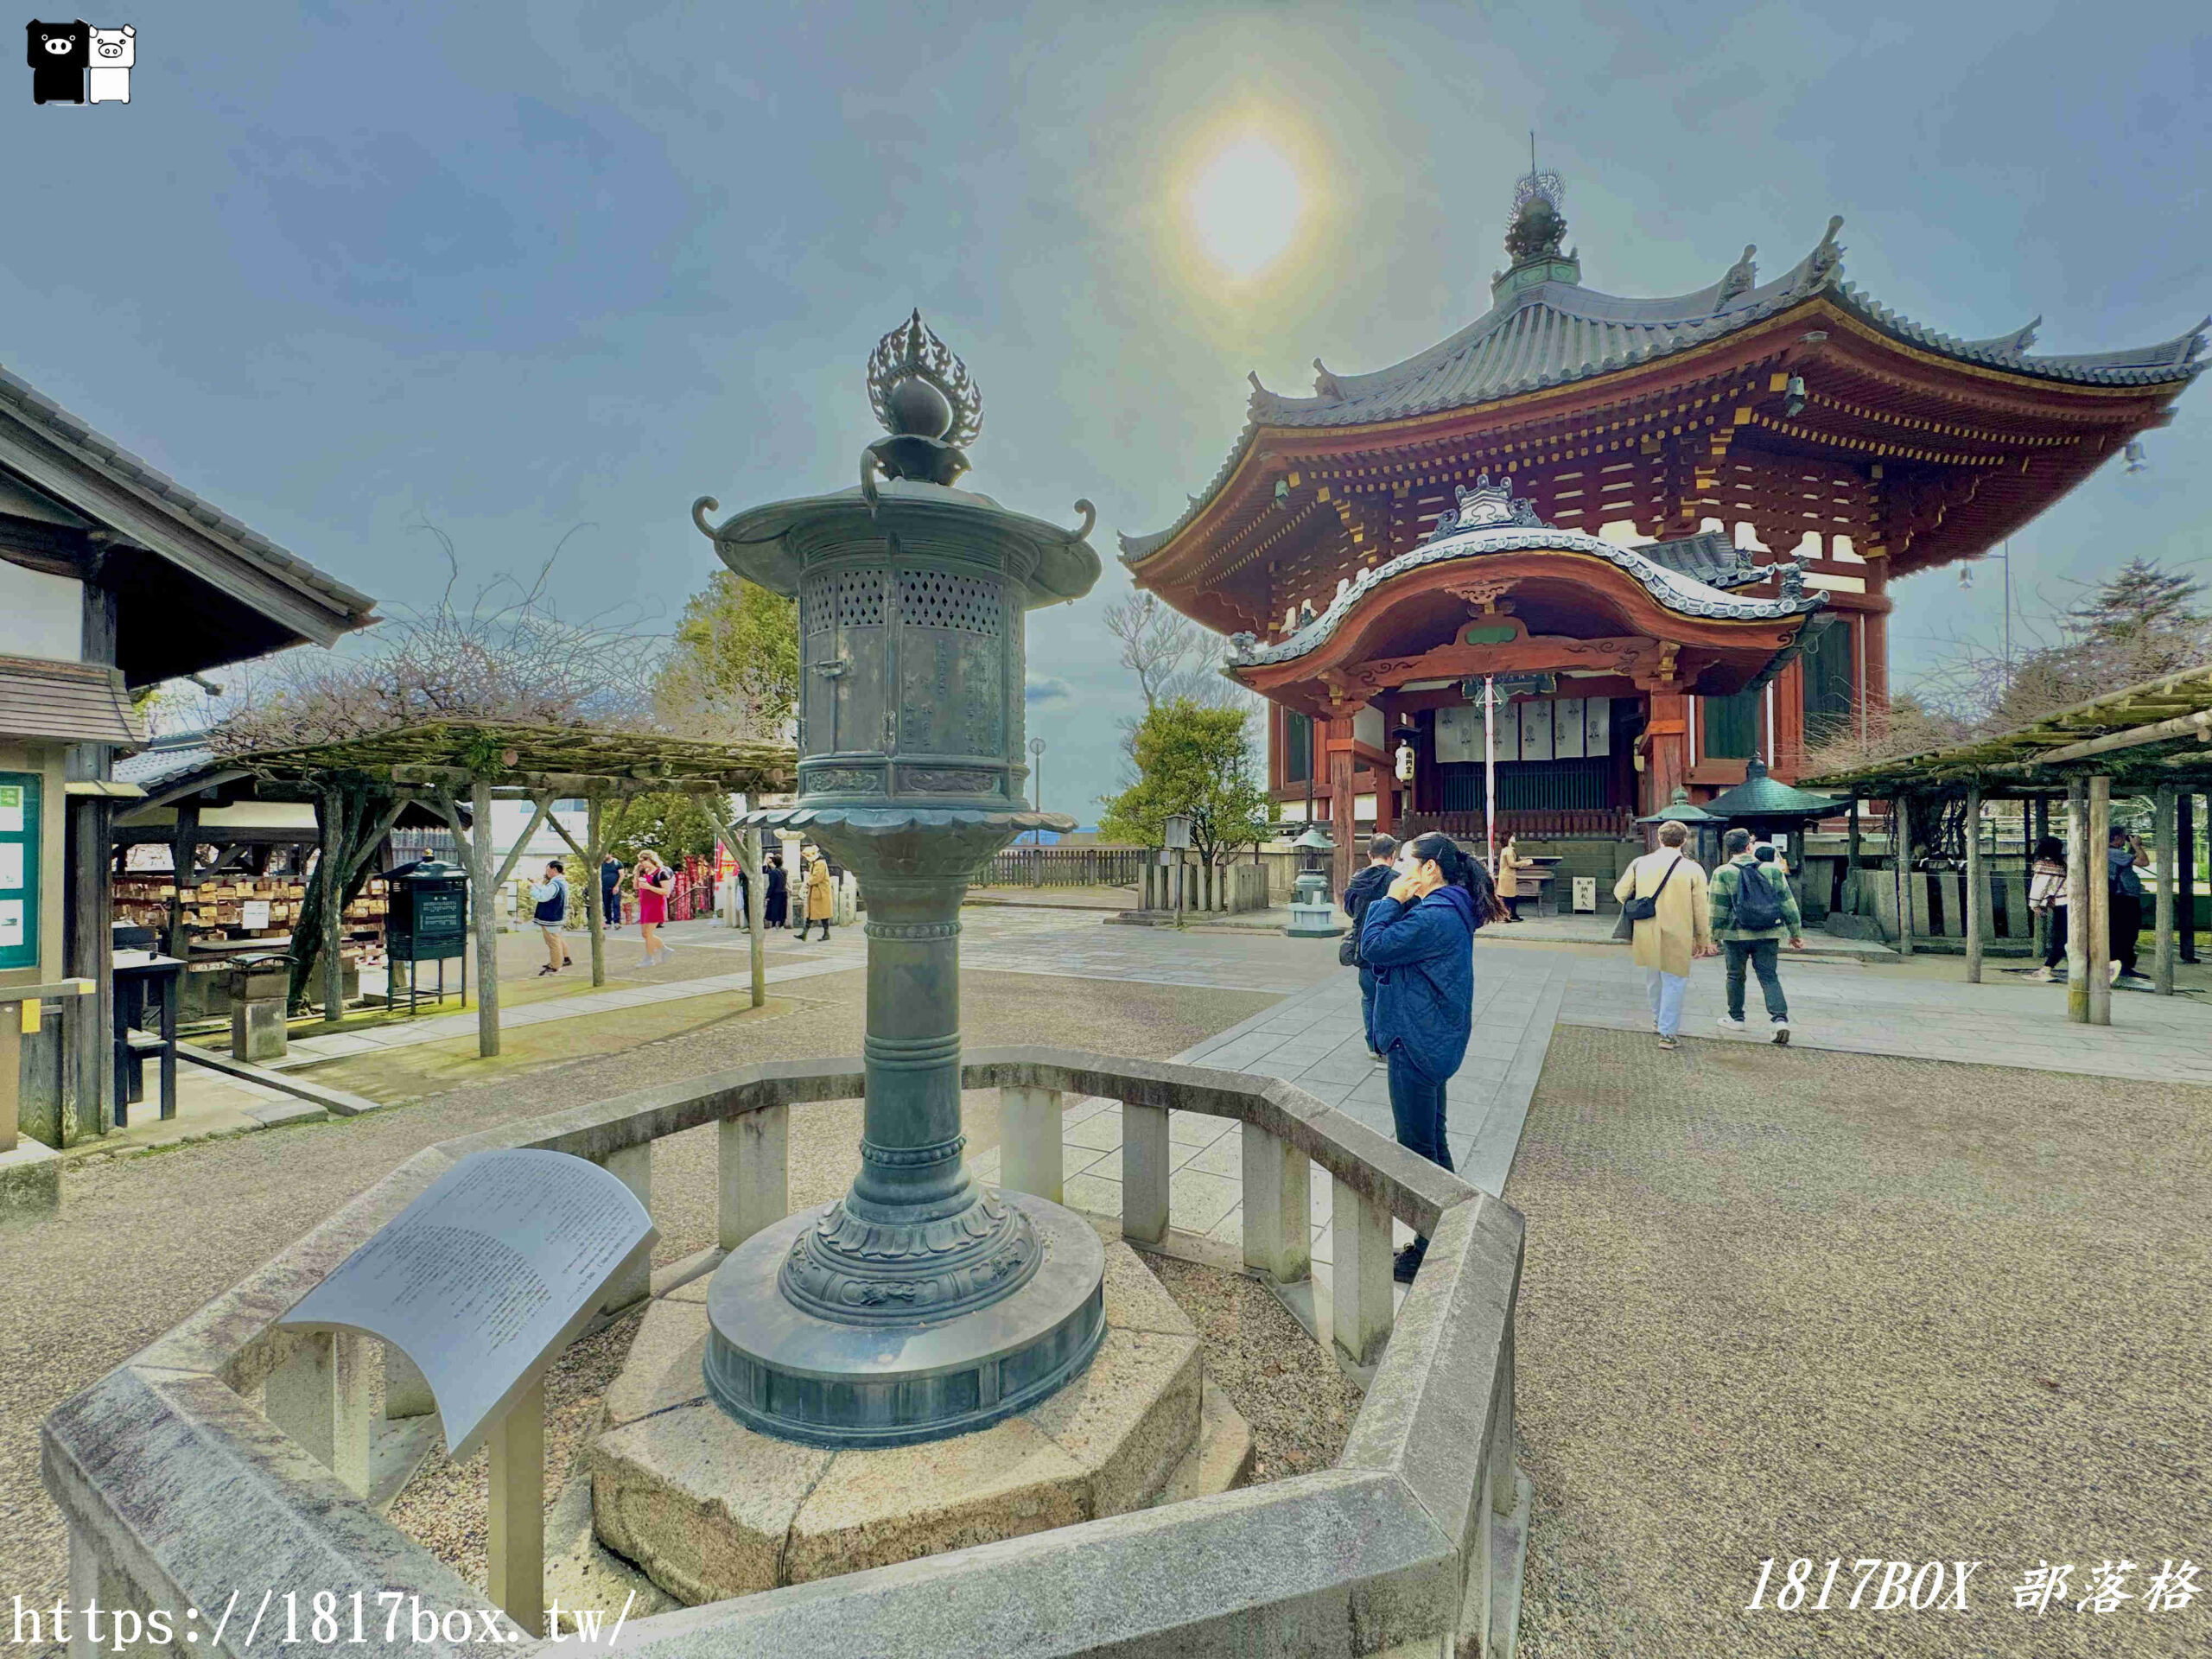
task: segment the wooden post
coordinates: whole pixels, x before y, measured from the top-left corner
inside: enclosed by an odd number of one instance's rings
[[[2088,991],[2089,965],[2089,892],[2092,868],[2088,846],[2089,832],[2087,779],[2077,775],[2069,779],[2066,813],[2068,948],[2069,1019],[2075,1023],[2090,1022]]]
[[[533,1383],[488,1433],[487,1589],[491,1599],[511,1617],[527,1638],[543,1635],[543,1520],[544,1461],[543,1386],[542,1379]]]
[[[346,804],[343,792],[333,787],[320,792],[320,872],[321,879],[323,1024],[334,1025],[341,1021],[344,1013],[342,943],[345,872],[349,853],[345,833]]]
[[[2164,996],[2174,995],[2177,944],[2176,932],[2176,787],[2169,784],[2157,787],[2154,827],[2154,855],[2157,861],[2153,981],[2156,993]]]
[[[1967,983],[1980,983],[1982,978],[1983,944],[1989,906],[1986,874],[1980,842],[1981,792],[1978,785],[1967,789],[1965,830],[1966,851],[1964,928]]]
[[[592,982],[595,988],[606,984],[604,909],[599,869],[604,855],[604,802],[595,791],[587,797],[587,844],[579,882],[570,884],[572,894],[580,889],[583,893],[588,920]]]
[[[171,903],[166,953],[180,959],[188,959],[190,937],[182,912],[195,882],[200,808],[196,799],[177,804],[171,842],[175,896]]]
[[[2087,934],[2088,1022],[2103,1027],[2110,1024],[2111,980],[2109,974],[2110,906],[2107,847],[2110,822],[2110,776],[2100,773],[2088,778],[2088,820],[2083,849],[2085,877],[2088,905],[2086,915],[2077,912],[2071,920],[2074,925],[2084,925]]]
[[[2195,904],[2196,817],[2194,791],[2184,790],[2178,794],[2177,827],[2178,902],[2179,960],[2193,965],[2198,959],[2196,944]]]
[[[751,1006],[757,1007],[766,1005],[765,910],[766,898],[765,861],[760,827],[752,825],[743,832],[741,857],[745,861],[747,878],[747,901]]]
[[[492,786],[488,779],[479,776],[471,784],[472,824],[466,845],[470,869],[474,930],[477,957],[480,1058],[495,1058],[500,1053],[494,858]]]
[[[1911,843],[1910,808],[1907,798],[1900,794],[1891,802],[1890,825],[1898,928],[1897,949],[1901,958],[1914,955],[1911,876]]]

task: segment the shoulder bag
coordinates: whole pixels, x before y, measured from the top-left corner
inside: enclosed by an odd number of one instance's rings
[[[1656,918],[1658,899],[1673,875],[1685,860],[1679,853],[1649,897],[1631,896],[1623,904],[1623,914],[1631,923]]]

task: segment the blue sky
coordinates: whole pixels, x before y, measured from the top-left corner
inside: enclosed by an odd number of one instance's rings
[[[916,305],[971,365],[987,406],[972,483],[1011,505],[1069,522],[1077,496],[1096,502],[1108,574],[1090,600],[1032,614],[1033,730],[1048,738],[1046,804],[1089,819],[1114,773],[1114,720],[1134,704],[1098,615],[1123,590],[1111,536],[1164,524],[1217,468],[1243,422],[1246,370],[1299,392],[1318,353],[1339,372],[1382,366],[1480,315],[1530,127],[1565,181],[1586,282],[1633,295],[1700,287],[1755,241],[1766,275],[1787,269],[1840,212],[1850,277],[1907,315],[1971,338],[2044,317],[2043,348],[2095,351],[2171,337],[2212,309],[2211,49],[2201,7],[1677,4],[1512,9],[1371,4],[651,6],[636,3],[442,7],[238,4],[87,18],[138,29],[131,104],[34,108],[26,67],[0,109],[13,212],[0,255],[0,362],[251,524],[387,603],[423,596],[443,575],[423,518],[451,534],[472,577],[531,568],[577,524],[554,585],[569,615],[626,605],[671,617],[713,566],[687,507],[702,493],[736,505],[844,486],[870,435],[861,368],[875,338]],[[2012,543],[2018,591],[2029,609],[2140,551],[2178,563],[2210,556],[2212,391],[2196,391],[2135,476],[2108,467]],[[1193,166],[1225,133],[1261,130],[1297,160],[1307,191],[1291,253],[1251,283],[1230,283],[1194,251],[1179,205]],[[1953,632],[1997,626],[1995,569],[1963,593],[1947,574],[1904,584],[1894,634],[1902,682]]]

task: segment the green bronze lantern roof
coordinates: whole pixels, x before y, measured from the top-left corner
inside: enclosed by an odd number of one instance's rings
[[[1764,762],[1756,755],[1748,760],[1745,782],[1728,790],[1705,804],[1704,810],[1709,817],[1739,822],[1760,819],[1802,820],[1823,817],[1842,810],[1847,803],[1801,791],[1771,778]]]

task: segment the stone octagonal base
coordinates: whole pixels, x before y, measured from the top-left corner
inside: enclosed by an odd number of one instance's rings
[[[828,1577],[1242,1485],[1251,1471],[1250,1431],[1224,1398],[1203,1384],[1198,1338],[1188,1319],[1129,1249],[1116,1242],[1105,1247],[1105,1335],[1089,1369],[1040,1404],[976,1433],[899,1447],[830,1450],[772,1438],[745,1427],[709,1398],[702,1374],[709,1333],[705,1281],[696,1281],[651,1306],[606,1403],[607,1425],[588,1453],[596,1535],[681,1600],[696,1604]]]

